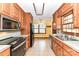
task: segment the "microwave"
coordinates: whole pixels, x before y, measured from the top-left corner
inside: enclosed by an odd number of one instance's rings
[[[0,30],[19,30],[19,22],[15,21],[12,21],[14,20],[6,16],[1,15],[0,18]]]

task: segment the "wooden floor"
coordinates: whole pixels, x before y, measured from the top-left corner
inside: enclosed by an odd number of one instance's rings
[[[50,42],[47,38],[46,40],[44,39],[36,39],[32,48],[31,48],[26,52],[25,56],[55,56],[55,55],[51,49],[50,46]]]

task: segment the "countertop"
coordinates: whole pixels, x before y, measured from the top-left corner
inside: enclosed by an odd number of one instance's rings
[[[63,41],[64,43],[76,51],[79,52],[79,41]]]
[[[11,45],[0,45],[0,52],[1,52],[11,47],[9,46]]]
[[[0,32],[0,40],[1,40],[11,37],[16,36],[20,36],[20,34],[21,36],[20,31],[16,31],[18,32]]]
[[[65,44],[73,49],[78,52],[79,52],[79,41],[64,41],[54,35],[50,35],[56,38]]]
[[[28,37],[30,35],[20,35],[17,37]]]

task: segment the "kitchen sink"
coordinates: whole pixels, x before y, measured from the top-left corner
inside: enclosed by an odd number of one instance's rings
[[[55,36],[57,37],[63,41],[79,41],[79,40],[70,38],[62,37]]]
[[[70,39],[67,41],[79,41],[79,40],[75,39]]]

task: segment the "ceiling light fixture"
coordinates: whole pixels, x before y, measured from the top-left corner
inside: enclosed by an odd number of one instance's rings
[[[37,9],[35,3],[33,3],[33,5],[36,15],[43,15],[44,13],[45,2],[44,4],[43,2],[42,11],[43,12],[39,13],[37,11]]]

